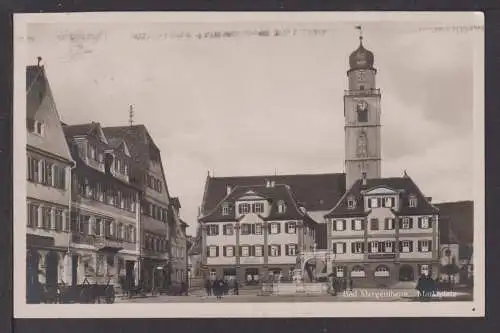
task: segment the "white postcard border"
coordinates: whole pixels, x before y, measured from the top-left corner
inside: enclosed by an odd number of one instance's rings
[[[244,12],[223,13],[219,12],[136,12],[114,13],[66,13],[14,14],[14,96],[13,133],[14,227],[14,317],[19,318],[136,318],[239,317],[429,317],[484,316],[484,225],[485,221],[484,154],[484,30],[476,40],[474,55],[474,110],[473,114],[474,142],[474,300],[469,302],[342,302],[199,303],[116,303],[111,305],[67,304],[26,304],[26,269],[25,265],[26,247],[26,188],[25,184],[26,146],[25,113],[26,107],[25,78],[26,26],[31,23],[90,22],[103,22],[114,23],[155,21],[162,22],[327,22],[335,21],[352,23],[385,21],[402,22],[434,22],[443,26],[459,22],[464,25],[475,25],[484,27],[484,13],[456,12],[452,13],[424,12],[291,12],[276,13]]]

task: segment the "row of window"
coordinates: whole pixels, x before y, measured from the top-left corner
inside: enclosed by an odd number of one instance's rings
[[[264,257],[264,245],[240,245],[238,257]],[[273,257],[278,257],[282,255],[282,246],[278,244],[268,245],[268,256]],[[227,246],[222,246],[222,257],[232,257],[236,256],[236,246],[229,245]],[[284,244],[285,256],[297,256],[297,244]],[[219,257],[220,255],[219,250],[220,246],[207,246],[207,257]]]
[[[76,213],[72,215],[71,228],[73,232],[81,234],[85,236],[102,236],[111,239],[133,243],[136,243],[136,226],[97,216],[93,216],[80,213],[81,214]]]
[[[90,182],[88,178],[74,176],[75,187],[77,186],[79,194],[83,197],[104,203],[115,207],[132,212],[136,212],[136,194],[130,191],[127,192],[116,189],[116,184],[111,184],[96,182]]]
[[[57,188],[62,189],[66,189],[66,171],[65,167],[55,164],[43,159],[38,159],[28,155],[27,158],[27,180],[31,182],[43,184],[43,185]]]
[[[141,213],[145,215],[160,221],[167,222],[168,220],[168,210],[157,205],[147,202],[143,201],[141,207]]]
[[[147,174],[145,174],[145,180],[148,187],[160,193],[162,192],[162,181],[159,179],[151,175]]]
[[[145,234],[144,237],[144,249],[156,252],[163,253],[167,252],[168,245],[168,241],[165,237],[161,237],[151,234]]]
[[[38,204],[34,203],[27,203],[27,226],[33,228],[40,228],[48,230],[63,231],[68,231],[67,215],[64,209],[47,206],[42,206]]]
[[[387,197],[385,198],[369,198],[367,202],[369,208],[378,208],[382,207],[389,208],[393,208],[397,205],[394,197]],[[348,197],[347,202],[348,208],[353,209],[357,207],[357,200],[353,197]],[[417,197],[413,195],[410,195],[409,200],[409,208],[416,208],[418,203]]]
[[[242,223],[240,226],[240,235],[248,235],[252,234],[257,235],[262,235],[264,226],[262,223],[251,224],[247,223]],[[282,230],[281,229],[281,223],[268,223],[268,234],[280,234]],[[223,224],[222,227],[223,235],[231,236],[235,234],[235,224]],[[207,226],[207,236],[215,236],[219,235],[219,224],[212,224]],[[285,225],[285,233],[290,234],[295,234],[297,229],[296,222],[286,222]]]
[[[367,243],[368,249],[368,253],[396,253],[396,241],[372,241]],[[409,253],[414,252],[414,241],[410,240],[403,240],[399,242],[399,252],[404,253]],[[432,252],[432,240],[417,240],[417,252]],[[347,244],[343,242],[332,241],[332,249],[334,253],[339,254],[347,254]],[[365,246],[365,242],[352,242],[350,252],[352,254],[361,254],[366,252]]]
[[[260,214],[264,213],[264,203],[240,203],[238,206],[238,214],[242,215],[252,213],[256,214]],[[229,203],[225,203],[222,207],[222,215],[226,216],[233,213],[233,206]],[[286,212],[286,203],[280,199],[277,204],[278,213],[282,214]]]
[[[414,220],[418,221],[417,222],[418,229],[428,229],[432,227],[432,218],[428,217],[404,217],[399,219],[389,218],[385,218],[384,225],[382,230],[394,230],[398,221],[399,223],[399,229],[412,229],[414,225]],[[360,231],[365,229],[366,220],[360,219],[353,219],[350,224],[351,230],[354,231]],[[332,226],[332,231],[347,231],[347,220],[335,220]],[[370,230],[381,230],[380,221],[376,218],[371,218],[370,221]]]

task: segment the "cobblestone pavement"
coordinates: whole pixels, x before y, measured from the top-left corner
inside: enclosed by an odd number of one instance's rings
[[[298,294],[288,295],[282,295],[260,296],[256,294],[252,295],[229,295],[225,296],[219,301],[213,296],[208,297],[199,295],[181,296],[160,296],[143,298],[123,299],[117,299],[115,303],[213,303],[217,302],[228,303],[250,302],[254,303],[259,302],[350,302],[354,301],[389,302],[409,302],[418,300],[417,294],[415,290],[395,290],[373,289],[356,289],[352,292],[340,293],[336,296],[328,295],[302,295]],[[459,301],[470,300],[471,296],[466,293],[456,293],[434,298],[435,301]]]

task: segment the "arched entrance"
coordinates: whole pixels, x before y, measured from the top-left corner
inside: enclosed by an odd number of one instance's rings
[[[409,265],[402,265],[399,270],[399,280],[402,281],[413,281],[415,280],[414,273],[414,269]]]
[[[304,276],[305,283],[306,282],[313,282],[315,277],[316,269],[316,259],[314,258],[310,258],[312,259],[307,260],[304,265],[304,272],[306,273]]]

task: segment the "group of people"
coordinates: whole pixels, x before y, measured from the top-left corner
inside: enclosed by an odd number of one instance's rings
[[[440,283],[439,280],[434,280],[430,275],[422,274],[419,278],[417,282],[416,288],[418,292],[419,297],[423,299],[429,298],[433,296],[439,288]]]
[[[333,295],[335,295],[339,292],[345,291],[346,290],[350,290],[352,291],[354,286],[353,281],[351,278],[342,278],[334,277],[331,282],[331,291]]]
[[[217,278],[213,281],[207,279],[205,282],[205,289],[208,297],[214,295],[218,299],[222,299],[222,295],[227,295],[231,293],[234,295],[239,295],[239,285],[237,280],[233,279],[225,280],[221,278]]]

